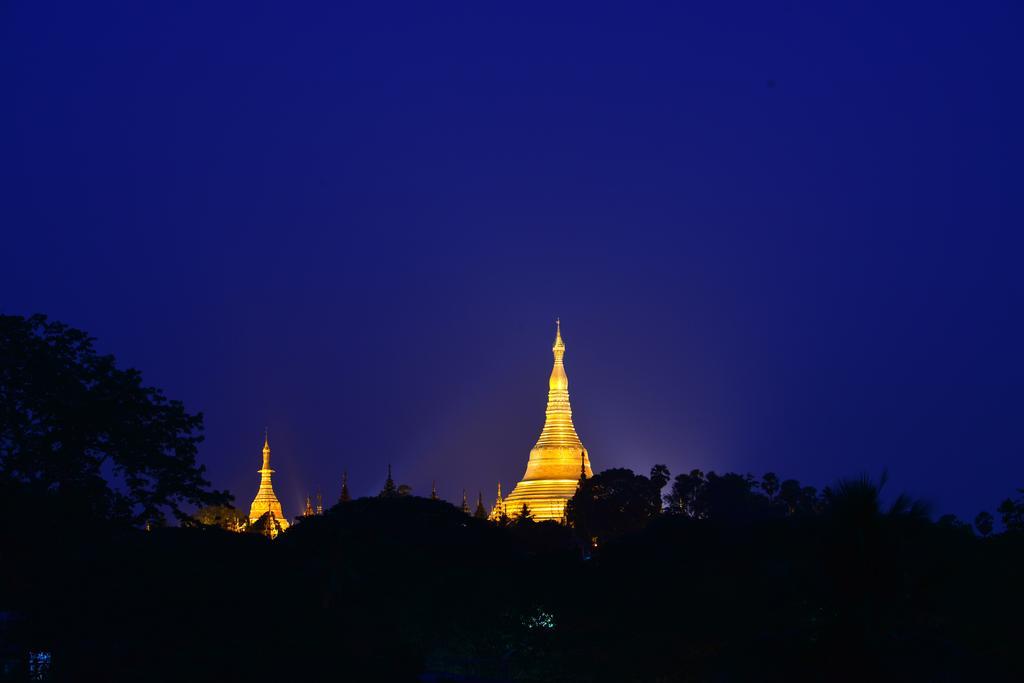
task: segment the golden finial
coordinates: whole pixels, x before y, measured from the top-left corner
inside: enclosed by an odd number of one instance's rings
[[[556,338],[554,343],[553,350],[557,351],[560,350],[564,350],[565,346],[561,336],[560,329],[560,318],[556,318]]]
[[[263,461],[263,465],[261,472],[265,470],[270,472],[270,458],[271,450],[269,446],[269,439],[268,430],[265,426],[265,442],[262,451]]]

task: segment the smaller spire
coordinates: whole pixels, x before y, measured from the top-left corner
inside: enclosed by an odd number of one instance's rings
[[[436,487],[436,480],[433,480],[432,483],[431,500],[438,500],[438,497]]]
[[[489,517],[493,521],[498,521],[505,513],[505,504],[502,493],[500,480],[497,483],[497,495],[496,500]]]
[[[316,508],[316,515],[323,515],[323,508],[322,493],[320,489],[318,489],[316,497],[317,501]]]
[[[580,477],[577,484],[577,490],[579,490],[583,485],[587,478],[586,473],[586,463],[585,450],[581,450],[581,462]]]
[[[388,473],[384,488],[380,495],[383,497],[388,497],[397,495],[397,491],[392,476],[392,470],[390,462],[388,465]]]
[[[303,513],[303,517],[308,517],[313,515],[314,511],[311,502],[311,498],[307,494],[305,508]]]
[[[349,502],[351,498],[350,497],[349,491],[347,483],[347,469],[343,473],[341,492],[339,500],[341,502]]]
[[[469,514],[469,510],[467,498],[466,491],[467,490],[463,489],[462,504],[462,510],[465,514]]]
[[[270,468],[270,458],[271,450],[269,444],[269,439],[268,430],[265,426],[265,442],[262,450],[263,464],[260,472],[273,472]]]

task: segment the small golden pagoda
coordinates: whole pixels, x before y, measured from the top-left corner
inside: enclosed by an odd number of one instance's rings
[[[261,478],[259,489],[250,508],[249,519],[250,523],[255,523],[263,514],[271,511],[283,530],[288,528],[289,524],[283,512],[282,507],[272,487],[271,476],[274,470],[270,468],[270,451],[268,434],[265,434],[265,443],[263,449],[263,465],[259,471]]]
[[[587,450],[582,444],[574,428],[568,390],[568,380],[563,363],[565,348],[560,332],[560,321],[556,321],[556,337],[553,347],[554,363],[550,378],[545,422],[541,435],[531,451],[525,475],[503,502],[504,509],[510,517],[517,517],[525,503],[536,521],[562,520],[566,502],[575,494],[582,470],[588,478],[593,475]]]
[[[500,480],[497,484],[497,496],[494,504],[488,517],[489,520],[496,521],[500,520],[503,515],[505,515],[505,507],[502,495]]]

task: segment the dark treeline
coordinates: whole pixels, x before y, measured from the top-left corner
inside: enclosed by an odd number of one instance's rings
[[[519,518],[490,522],[455,506],[386,487],[380,497],[341,501],[321,514],[303,518],[272,541],[258,524],[249,534],[228,531],[240,522],[225,493],[211,491],[194,459],[202,421],[93,352],[87,336],[45,320],[0,316],[0,553],[0,671],[6,680],[25,680],[34,661],[52,681],[426,680],[483,681],[1022,680],[1024,671],[1018,648],[1024,634],[1024,498],[1009,500],[971,525],[947,516],[934,521],[919,500],[887,495],[884,478],[840,480],[820,491],[780,477],[690,472],[675,476],[658,465],[647,476],[612,468],[583,481],[566,511],[568,526]]]

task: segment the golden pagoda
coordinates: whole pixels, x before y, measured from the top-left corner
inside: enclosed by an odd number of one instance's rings
[[[566,348],[560,333],[560,321],[556,321],[556,337],[553,347],[554,363],[550,378],[545,422],[541,435],[531,451],[525,475],[503,502],[503,508],[510,517],[518,517],[525,503],[536,521],[562,520],[566,502],[574,495],[582,472],[588,477],[592,476],[589,454],[581,442],[574,428],[568,390],[568,379],[562,362]]]
[[[271,476],[274,470],[270,468],[270,457],[271,451],[267,434],[265,434],[265,443],[263,449],[263,465],[259,471],[261,478],[259,489],[251,505],[249,516],[250,523],[255,523],[260,517],[271,511],[283,530],[288,528],[289,524],[283,512],[282,507],[272,487]]]
[[[505,507],[502,495],[500,480],[497,484],[497,495],[495,503],[492,508],[490,513],[488,519],[492,521],[499,521],[504,514],[505,516]]]

